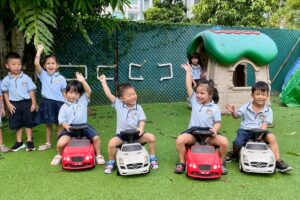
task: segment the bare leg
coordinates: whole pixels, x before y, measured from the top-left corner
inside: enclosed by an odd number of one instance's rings
[[[62,136],[61,136],[57,143],[57,149],[58,155],[62,155],[63,150],[64,148],[68,143],[71,139],[71,137],[66,135]]]
[[[118,146],[122,144],[123,144],[123,142],[120,138],[116,137],[114,137],[110,139],[108,146],[108,156],[109,160],[115,160],[116,148]]]
[[[196,141],[196,139],[191,134],[185,133],[178,136],[176,142],[176,148],[178,155],[179,162],[184,163],[185,163],[185,159],[186,145],[191,145],[195,143]]]
[[[92,141],[95,149],[96,155],[101,155],[101,150],[100,146],[101,144],[100,137],[98,136],[96,136],[92,138]]]
[[[16,132],[16,136],[17,142],[22,142],[22,128],[18,129]]]
[[[46,143],[51,144],[51,136],[52,128],[52,124],[46,124]]]
[[[150,154],[155,155],[156,147],[155,140],[155,136],[153,134],[149,133],[144,133],[146,134],[143,134],[141,138],[139,140],[140,143],[145,143],[146,141],[149,145],[149,148]]]
[[[224,159],[228,150],[228,141],[226,137],[220,135],[216,135],[216,136],[209,138],[209,140],[208,140],[210,144],[214,146],[218,146],[219,148],[219,150],[218,150],[220,158]]]
[[[274,154],[275,158],[276,161],[280,160],[280,156],[278,144],[276,138],[274,134],[270,133],[271,134],[267,134],[266,139],[267,142],[269,142],[270,146],[271,149]]]

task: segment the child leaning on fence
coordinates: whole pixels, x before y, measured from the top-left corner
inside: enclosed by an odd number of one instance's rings
[[[51,165],[56,165],[60,164],[61,160],[61,156],[64,148],[68,143],[71,139],[71,137],[77,137],[76,133],[71,131],[70,128],[72,126],[87,124],[88,116],[88,104],[90,100],[91,92],[92,92],[90,87],[86,81],[81,73],[76,72],[76,79],[78,80],[73,80],[68,83],[66,89],[66,101],[60,109],[58,119],[59,123],[64,129],[60,134],[58,138],[57,147],[57,155],[52,159]],[[96,155],[96,163],[100,165],[105,163],[104,157],[101,154],[100,149],[100,138],[96,131],[93,127],[89,125],[89,128],[82,131],[84,136],[85,136],[92,141],[95,149]]]
[[[175,173],[180,174],[184,173],[185,169],[185,161],[186,145],[192,145],[196,143],[196,139],[191,133],[195,130],[200,128],[209,130],[213,132],[213,136],[207,139],[208,143],[214,146],[219,146],[218,150],[220,158],[224,158],[227,152],[228,140],[223,136],[218,134],[218,130],[220,129],[221,125],[221,113],[219,108],[214,102],[212,98],[214,89],[213,85],[207,80],[202,80],[196,85],[195,92],[191,83],[192,82],[191,69],[188,64],[182,65],[186,72],[186,88],[189,99],[191,103],[192,108],[190,122],[187,130],[183,131],[176,139],[176,148],[178,155],[179,162],[176,164]],[[222,175],[227,173],[226,165],[223,160],[222,167]]]
[[[34,90],[36,89],[36,85],[33,83],[32,79],[21,71],[21,57],[16,53],[10,52],[6,57],[5,62],[5,66],[9,71],[8,75],[4,78],[2,82],[1,87],[6,105],[9,111],[9,128],[16,131],[16,142],[11,149],[14,152],[26,147],[22,139],[22,128],[25,127],[27,138],[27,145],[26,150],[31,151],[35,150],[32,134],[32,129],[34,126],[34,121],[35,111],[37,107],[35,95]]]
[[[46,56],[44,66],[45,70],[41,67],[40,62],[40,57],[43,51],[44,47],[43,45],[38,45],[36,54],[34,62],[35,66],[35,70],[38,77],[42,85],[41,93],[42,97],[42,100],[39,106],[38,112],[34,122],[37,124],[46,124],[46,143],[40,146],[38,150],[43,151],[51,148],[51,140],[52,124],[56,124],[56,131],[58,135],[62,131],[62,127],[58,125],[58,114],[60,109],[63,104],[65,99],[64,95],[67,83],[65,79],[58,71],[59,64],[58,66],[57,58],[53,55]]]
[[[125,131],[131,129],[136,129],[140,132],[139,139],[138,139],[140,143],[149,143],[150,161],[152,169],[158,169],[158,163],[155,154],[156,149],[155,145],[155,136],[152,134],[144,131],[145,124],[146,118],[145,114],[141,106],[137,102],[137,96],[136,91],[134,87],[128,83],[122,84],[120,85],[118,90],[119,98],[115,97],[111,92],[107,84],[105,75],[101,75],[98,79],[99,79],[102,85],[104,91],[107,97],[113,106],[116,110],[117,114],[117,125],[116,136],[110,139],[108,146],[108,154],[109,160],[106,164],[105,173],[110,174],[113,170],[115,166],[115,156],[117,147],[124,143],[124,139],[120,132]]]
[[[252,86],[252,90],[251,94],[253,101],[245,104],[241,106],[237,111],[234,106],[230,104],[226,105],[227,110],[231,113],[233,118],[241,118],[241,122],[240,127],[237,131],[237,135],[233,143],[233,151],[228,152],[226,157],[226,161],[230,161],[238,158],[239,152],[242,146],[244,146],[249,139],[253,139],[254,137],[253,133],[249,130],[254,129],[261,129],[266,130],[268,125],[272,124],[273,120],[273,113],[271,107],[268,106],[266,102],[269,96],[269,88],[268,84],[262,81],[258,81]],[[280,158],[279,149],[276,137],[273,133],[269,132],[263,137],[269,144],[271,149],[275,156],[276,162],[276,168],[281,172],[286,172],[292,170],[292,168],[283,162]]]

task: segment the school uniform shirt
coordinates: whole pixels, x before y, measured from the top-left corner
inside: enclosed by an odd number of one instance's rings
[[[42,89],[41,93],[43,97],[49,99],[64,102],[65,100],[64,95],[63,97],[62,91],[66,89],[66,85],[67,85],[65,78],[58,72],[53,73],[55,74],[50,74],[44,70],[42,70],[40,74],[39,72],[37,75],[42,85]]]
[[[3,79],[1,86],[2,91],[4,92],[8,92],[10,101],[19,101],[31,99],[30,98],[29,92],[36,89],[36,85],[35,85],[30,77],[22,72],[16,77],[11,75],[11,73],[7,73],[9,74]]]
[[[206,104],[202,104],[198,102],[194,91],[192,95],[190,98],[189,97],[192,107],[192,109],[191,116],[188,128],[195,127],[193,126],[202,127],[207,127],[212,128],[215,123],[221,122],[221,113],[219,108],[212,100],[210,103]]]
[[[260,128],[263,123],[270,124],[272,124],[273,120],[273,114],[272,109],[268,106],[265,105],[263,109],[258,113],[257,113],[253,110],[253,106],[252,102],[242,105],[237,111],[237,114],[239,118],[242,118],[240,126],[240,128],[247,130],[251,129]]]
[[[59,124],[67,123],[68,124],[83,124],[87,123],[87,110],[88,104],[90,99],[87,97],[85,93],[77,100],[78,101],[72,103],[67,101],[63,104],[59,112],[58,118]]]
[[[192,71],[192,78],[195,80],[199,80],[201,75],[201,69],[200,65],[191,65]]]
[[[145,113],[144,112],[142,108],[139,104],[137,104],[130,108],[125,104],[118,98],[116,98],[114,103],[112,105],[115,109],[117,113],[117,125],[116,134],[118,134],[122,131],[128,130],[131,129],[135,129],[139,128],[139,122],[141,121],[145,121],[146,119]]]

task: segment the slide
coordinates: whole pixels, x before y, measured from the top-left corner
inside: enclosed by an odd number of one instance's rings
[[[282,90],[285,88],[288,82],[291,77],[295,72],[299,67],[300,69],[300,57],[299,57],[294,64],[287,74],[285,78],[284,82],[282,86]]]
[[[299,68],[295,70],[293,74],[291,74],[290,78],[281,93],[280,96],[282,103],[289,107],[299,107],[300,105],[300,67],[297,67]]]

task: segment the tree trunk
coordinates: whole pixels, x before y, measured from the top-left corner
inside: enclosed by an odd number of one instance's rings
[[[9,48],[8,44],[6,40],[4,28],[3,22],[4,21],[0,20],[0,66],[1,64],[0,71],[0,78],[2,79],[5,74],[6,74],[5,65],[5,57],[9,50],[8,48]]]

